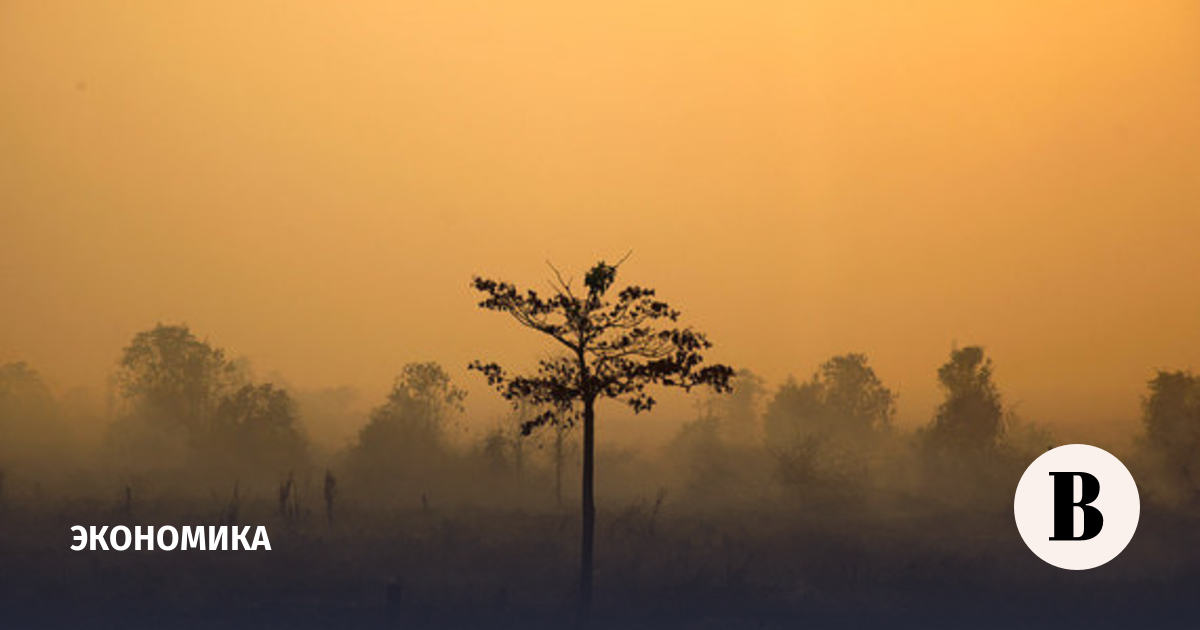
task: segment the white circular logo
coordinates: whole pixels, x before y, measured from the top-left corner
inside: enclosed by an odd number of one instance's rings
[[[1055,448],[1041,455],[1030,464],[1017,485],[1014,501],[1014,514],[1017,527],[1024,542],[1039,558],[1056,567],[1073,570],[1091,569],[1106,563],[1121,553],[1133,537],[1140,515],[1140,496],[1132,475],[1118,459],[1103,449],[1083,444],[1072,444]]]

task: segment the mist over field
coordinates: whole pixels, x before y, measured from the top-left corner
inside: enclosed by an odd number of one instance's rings
[[[690,627],[1190,627],[1200,572],[1193,538],[1200,516],[1200,295],[1193,280],[1200,272],[1200,8],[1194,2],[882,3],[473,3],[53,2],[4,2],[0,27],[0,627]],[[1131,469],[1142,496],[1142,525],[1128,548],[1107,566],[1069,574],[1044,564],[1021,544],[1012,520],[1012,493],[1025,466],[1050,447],[1077,441],[1107,448]],[[266,525],[272,552],[70,552],[75,525]]]
[[[471,418],[468,393],[437,361],[408,363],[387,395],[363,412],[360,392],[346,386],[293,391],[256,375],[244,361],[184,326],[160,324],[136,334],[120,352],[104,399],[76,389],[56,394],[27,363],[0,366],[0,480],[0,552],[9,568],[0,584],[6,617],[20,625],[56,627],[105,619],[127,626],[211,627],[562,627],[576,622],[582,417],[576,400],[560,406],[537,389],[499,389],[506,397],[519,390],[505,414]],[[1063,442],[1056,426],[1023,418],[1007,401],[984,347],[956,345],[934,372],[944,396],[925,424],[911,430],[894,423],[897,396],[859,352],[830,357],[805,376],[773,384],[743,368],[713,383],[722,393],[693,392],[691,413],[651,409],[622,420],[617,405],[635,391],[596,406],[598,434],[658,421],[679,426],[664,442],[599,439],[596,448],[595,596],[589,595],[589,623],[604,627],[756,627],[963,624],[1048,626],[1083,619],[1093,627],[1122,627],[1148,618],[1171,626],[1190,614],[1181,587],[1194,583],[1197,566],[1183,547],[1199,521],[1200,378],[1185,371],[1159,371],[1145,388],[1142,417],[1125,432],[1097,431],[1086,438],[1117,453],[1133,471],[1144,501],[1142,534],[1125,553],[1080,581],[1066,580],[1019,545],[1010,507],[1017,478],[1035,456]],[[80,524],[266,526],[274,542],[271,552],[70,551],[69,527]],[[1104,598],[1110,588],[1140,600]]]

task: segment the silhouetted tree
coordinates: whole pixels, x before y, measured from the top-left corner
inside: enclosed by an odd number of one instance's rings
[[[205,458],[218,461],[225,460],[227,466],[249,471],[278,473],[281,469],[296,467],[304,458],[305,442],[298,430],[294,404],[287,391],[268,383],[258,385],[248,384],[221,399],[202,442],[202,454]]]
[[[191,464],[236,477],[241,473],[278,473],[305,461],[306,441],[299,432],[295,406],[288,392],[269,383],[251,384],[243,367],[228,358],[225,351],[197,338],[185,325],[160,325],[136,334],[119,359],[115,380],[119,392],[129,405],[127,414],[112,426],[117,445],[139,455],[138,461],[158,459],[163,465],[177,464],[181,457],[190,458]]]
[[[810,380],[802,384],[791,379],[782,386],[769,403],[764,420],[768,444],[787,444],[799,438],[815,434],[827,437],[861,437],[872,431],[886,429],[891,425],[895,410],[895,394],[884,386],[868,363],[866,355],[854,353],[836,356],[823,363]]]
[[[53,397],[38,373],[25,362],[15,362],[0,365],[0,411],[6,419],[30,412],[39,413],[49,410],[53,403]]]
[[[882,383],[868,363],[866,355],[852,353],[833,357],[822,364],[809,381],[799,383],[791,378],[781,386],[769,403],[764,416],[765,443],[778,460],[780,476],[788,483],[807,483],[827,474],[845,475],[848,468],[861,469],[864,458],[861,453],[873,445],[875,436],[889,428],[894,416],[896,395]]]
[[[237,366],[226,358],[224,351],[196,338],[185,325],[170,326],[159,324],[153,329],[137,333],[128,347],[124,349],[116,376],[120,394],[136,406],[137,411],[153,421],[179,426],[193,432],[203,426],[225,394],[234,388],[241,378]]]
[[[15,425],[20,422],[36,421],[51,415],[54,404],[53,396],[37,372],[31,368],[23,361],[0,365],[0,431],[6,432],[17,429]]]
[[[700,419],[713,418],[717,421],[720,436],[736,444],[748,444],[759,441],[759,426],[760,402],[766,391],[765,383],[763,379],[748,369],[739,369],[730,382],[731,389],[728,395],[713,396],[701,402]]]
[[[1143,422],[1145,429],[1145,442],[1150,451],[1158,457],[1171,483],[1191,501],[1195,501],[1200,484],[1200,379],[1189,372],[1177,371],[1159,371],[1149,383],[1149,395],[1143,399]]]
[[[505,449],[511,452],[513,468],[518,479],[522,476],[525,464],[525,451],[526,441],[529,437],[524,430],[525,425],[538,414],[537,406],[526,401],[517,401],[510,415],[498,429]]]
[[[683,480],[687,490],[699,496],[712,496],[714,490],[736,480],[733,468],[739,464],[731,455],[729,444],[721,437],[724,419],[711,413],[711,409],[702,408],[700,417],[683,424],[678,432],[668,445],[666,451],[669,456],[681,464],[685,476]]]
[[[541,424],[570,423],[581,418],[583,428],[582,510],[580,612],[585,620],[590,612],[593,575],[594,503],[594,407],[598,398],[622,399],[636,412],[651,410],[655,402],[647,387],[658,385],[688,389],[705,385],[719,392],[728,390],[733,369],[724,365],[703,365],[702,352],[712,346],[704,334],[675,325],[681,313],[656,298],[654,290],[632,285],[613,295],[609,293],[618,268],[600,261],[585,274],[583,293],[577,294],[556,270],[553,296],[543,297],[533,290],[520,291],[510,283],[476,277],[472,285],[485,296],[478,306],[511,315],[519,324],[545,334],[568,351],[566,355],[542,360],[532,375],[511,375],[495,363],[472,362],[470,368],[482,372],[503,397],[513,402],[524,401],[549,407],[525,425],[526,432]]]
[[[946,397],[939,407],[933,421],[925,430],[926,437],[934,447],[967,455],[993,449],[1004,430],[1004,416],[999,393],[992,380],[992,361],[985,356],[984,349],[975,345],[952,350],[949,361],[938,369],[938,378]]]
[[[515,466],[515,461],[510,460],[510,448],[513,442],[508,430],[502,425],[496,425],[484,435],[481,446],[482,456],[490,467],[496,472],[507,471],[511,464]]]
[[[697,403],[697,418],[684,423],[674,437],[668,444],[664,454],[676,464],[675,471],[682,475],[678,480],[687,491],[689,499],[710,501],[720,495],[737,496],[748,482],[747,476],[753,474],[762,458],[759,402],[765,390],[764,380],[747,369],[740,369],[729,381],[729,393],[706,396]]]
[[[374,468],[383,467],[392,469],[417,468],[406,464],[426,463],[443,449],[445,425],[452,412],[461,411],[466,392],[454,385],[445,370],[436,362],[409,363],[404,366],[384,404],[374,409],[366,426],[361,430],[353,454],[358,462]]]
[[[0,457],[27,457],[35,455],[30,450],[39,450],[45,446],[49,446],[58,435],[60,429],[56,417],[54,396],[36,371],[22,361],[0,365]]]

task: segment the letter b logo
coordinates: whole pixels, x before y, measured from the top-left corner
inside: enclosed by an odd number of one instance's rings
[[[1049,475],[1054,478],[1054,530],[1050,540],[1089,540],[1098,535],[1103,527],[1103,514],[1092,504],[1099,496],[1099,480],[1093,475],[1086,472],[1050,472]],[[1074,533],[1074,514],[1076,506],[1083,510],[1083,524],[1082,531],[1077,537]],[[1080,499],[1076,502],[1073,498],[1074,494],[1074,481],[1078,478],[1081,483]]]
[[[1135,532],[1140,514],[1140,498],[1133,477],[1119,460],[1104,450],[1089,445],[1073,444],[1053,449],[1043,454],[1030,464],[1018,484],[1014,500],[1014,515],[1021,537],[1033,552],[1049,564],[1066,569],[1078,570],[1094,568],[1108,562],[1125,548]]]

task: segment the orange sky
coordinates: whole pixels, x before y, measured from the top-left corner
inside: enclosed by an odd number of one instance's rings
[[[545,285],[547,258],[568,269],[635,251],[624,276],[657,287],[720,344],[714,357],[754,369],[773,381],[809,372],[833,352],[866,351],[883,379],[901,392],[901,421],[924,422],[937,400],[934,371],[953,343],[984,343],[995,358],[1001,389],[1026,417],[1047,421],[1106,421],[1136,417],[1139,393],[1153,368],[1200,366],[1200,5],[1193,2],[960,2],[600,3],[587,8],[560,2],[9,2],[0,11],[0,361],[27,359],[60,386],[100,383],[130,335],[159,321],[182,322],[300,387],[354,383],[376,397],[403,362],[433,358],[459,369],[475,356],[528,362],[550,348],[498,315],[476,311],[467,280],[478,271]]]

